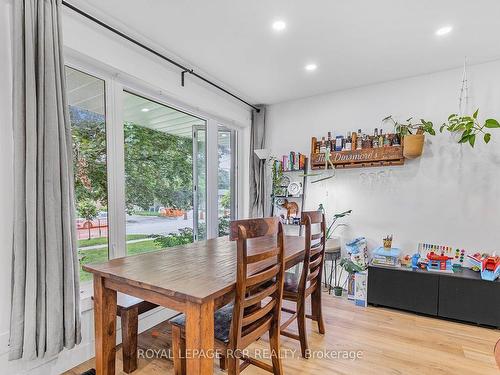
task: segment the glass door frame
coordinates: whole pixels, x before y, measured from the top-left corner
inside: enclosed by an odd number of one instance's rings
[[[65,65],[104,80],[105,87],[108,181],[108,226],[109,259],[126,256],[126,231],[124,149],[123,118],[123,111],[124,91],[137,95],[201,119],[206,122],[206,213],[207,239],[216,238],[218,233],[218,200],[217,193],[218,189],[217,168],[217,136],[218,126],[222,125],[233,132],[235,138],[234,143],[234,190],[235,196],[232,203],[235,217],[238,217],[238,212],[241,186],[239,182],[245,180],[240,176],[239,163],[244,162],[239,153],[240,148],[246,149],[237,135],[238,131],[246,131],[244,127],[230,126],[231,122],[197,107],[191,107],[184,101],[170,95],[163,89],[153,84],[123,73],[91,57],[69,50],[65,50]]]
[[[204,165],[205,171],[205,193],[204,191],[205,199],[205,211],[207,211],[207,196],[208,184],[206,183],[207,171],[207,133],[207,121],[205,121],[205,125],[197,125],[193,126],[192,132],[193,136],[193,147],[192,149],[193,161],[192,165],[193,167],[193,235],[194,241],[198,241],[199,227],[199,180],[198,178],[199,172],[197,160],[198,154],[198,133],[202,130],[205,134],[204,138],[205,146],[205,161]],[[207,212],[205,212],[205,221],[207,224]],[[206,229],[206,236],[208,239],[208,233]]]
[[[237,131],[234,129],[224,125],[220,124],[218,126],[218,131],[230,132],[231,156],[231,168],[230,183],[231,195],[230,216],[230,220],[234,220],[238,217],[237,213],[237,209],[238,205],[237,203],[238,197],[237,186],[237,178],[238,174],[237,167],[238,163],[237,162]]]

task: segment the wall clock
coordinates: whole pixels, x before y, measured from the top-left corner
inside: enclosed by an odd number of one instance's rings
[[[297,182],[293,182],[288,185],[288,193],[291,195],[299,195],[302,189],[301,185]]]

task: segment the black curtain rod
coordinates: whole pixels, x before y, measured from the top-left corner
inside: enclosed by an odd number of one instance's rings
[[[253,109],[257,112],[260,112],[260,109],[227,90],[217,84],[198,74],[193,70],[167,57],[155,50],[147,46],[124,33],[112,27],[100,20],[69,3],[63,0],[62,4],[72,10],[112,32],[140,47],[175,66],[181,70],[181,85],[184,86],[184,77],[186,73],[188,73],[216,88],[245,104]]]

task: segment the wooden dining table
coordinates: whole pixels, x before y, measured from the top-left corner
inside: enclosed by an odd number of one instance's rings
[[[186,359],[187,373],[191,375],[213,375],[213,359],[208,354],[214,350],[214,310],[225,305],[233,299],[235,290],[237,254],[235,241],[230,241],[227,236],[169,248],[163,250],[115,259],[103,263],[83,265],[83,269],[93,274],[94,286],[95,356],[97,375],[110,375],[115,373],[116,335],[116,300],[118,291],[186,314]],[[304,237],[285,236],[285,261],[287,270],[303,260],[305,249]],[[249,240],[248,245],[248,255],[275,246],[275,239],[269,237]],[[261,269],[249,269],[249,273],[261,271]]]

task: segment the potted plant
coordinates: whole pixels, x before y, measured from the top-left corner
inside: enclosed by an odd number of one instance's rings
[[[337,220],[343,217],[347,216],[351,214],[352,210],[348,210],[337,214],[334,214],[333,219],[329,226],[327,228],[325,241],[326,239],[326,244],[325,248],[328,249],[332,248],[330,249],[336,248],[338,247],[333,236],[334,230],[340,226],[344,226],[347,224],[336,224]]]
[[[363,268],[348,258],[343,258],[340,262],[341,270],[338,276],[335,277],[333,289],[335,296],[341,296],[345,285],[354,273],[363,271]],[[342,282],[342,276],[344,270],[347,272],[348,276],[346,280]]]
[[[395,120],[391,114],[382,120],[383,123],[390,121],[394,126],[396,134],[402,139],[403,151],[403,155],[405,158],[412,159],[422,155],[425,138],[425,133],[436,135],[432,122],[421,119],[419,123],[413,124],[412,122],[413,118],[411,117],[406,120],[405,123],[401,123]]]
[[[500,123],[495,119],[489,119],[485,120],[484,124],[481,124],[478,119],[479,109],[477,109],[472,116],[464,115],[451,114],[448,119],[440,128],[440,132],[446,130],[452,133],[460,133],[460,137],[457,143],[469,143],[471,147],[474,147],[477,135],[482,135],[485,143],[489,143],[492,134],[488,132],[488,129],[500,128]]]

